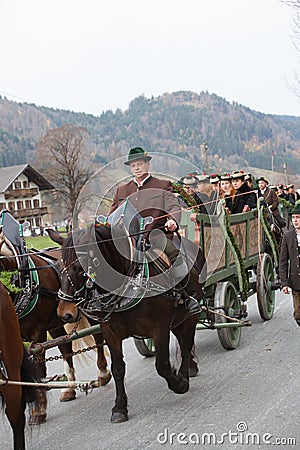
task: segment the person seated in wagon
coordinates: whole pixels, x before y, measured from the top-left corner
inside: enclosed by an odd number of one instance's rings
[[[247,212],[257,207],[257,200],[255,192],[249,187],[245,181],[245,173],[242,169],[237,171],[234,171],[231,175],[233,188],[235,189],[235,194],[232,201],[232,205],[230,213],[234,214]]]
[[[151,243],[155,242],[155,236],[161,236],[161,231],[163,231],[166,238],[164,252],[168,257],[171,263],[177,261],[181,258],[177,258],[179,251],[172,241],[174,232],[178,230],[181,216],[181,209],[178,200],[173,192],[171,181],[157,178],[150,174],[150,160],[153,158],[141,147],[133,147],[129,152],[127,160],[124,164],[130,167],[130,170],[133,176],[132,180],[118,187],[113,199],[109,214],[113,213],[127,198],[142,217],[153,217],[153,222],[147,225],[144,236],[147,241],[150,238]],[[185,302],[189,314],[195,314],[200,312],[199,302],[194,298],[195,292],[195,287],[189,282],[185,288],[189,295]],[[182,280],[182,275],[181,271],[183,264],[180,264],[178,268],[178,280]],[[162,230],[156,235],[155,230]],[[176,275],[175,263],[173,273]]]
[[[258,196],[263,197],[270,212],[277,222],[280,227],[283,228],[287,225],[285,221],[280,215],[278,207],[279,205],[279,200],[277,195],[275,191],[269,187],[269,181],[264,177],[262,176],[255,181],[257,182],[259,189]]]

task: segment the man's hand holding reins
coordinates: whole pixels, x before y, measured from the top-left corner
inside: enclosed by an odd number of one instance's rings
[[[165,228],[169,231],[174,232],[177,230],[178,226],[175,220],[173,219],[168,219],[165,224]]]

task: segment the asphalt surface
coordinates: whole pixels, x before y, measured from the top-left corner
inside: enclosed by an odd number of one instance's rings
[[[34,450],[98,450],[102,449],[125,450],[188,448],[212,448],[239,449],[300,448],[299,357],[299,342],[300,330],[292,318],[292,296],[276,292],[276,313],[271,321],[263,322],[259,316],[255,295],[248,299],[249,318],[253,326],[243,328],[240,346],[232,351],[224,350],[220,345],[216,331],[196,331],[196,351],[199,361],[200,373],[198,377],[191,379],[189,392],[180,396],[168,390],[166,382],[157,375],[154,365],[154,358],[144,358],[136,350],[132,340],[124,342],[124,353],[127,366],[126,385],[129,402],[129,421],[121,424],[110,424],[110,416],[115,394],[113,381],[87,395],[77,391],[76,401],[65,403],[58,402],[59,390],[52,390],[49,394],[48,421],[39,427],[26,427],[27,449]],[[0,449],[6,450],[11,448],[11,430],[3,413],[0,422]],[[81,366],[76,356],[77,379],[91,380],[96,378],[96,366],[93,361],[87,366]],[[49,374],[63,373],[62,361],[48,362]],[[172,356],[176,364],[176,349],[173,341]]]

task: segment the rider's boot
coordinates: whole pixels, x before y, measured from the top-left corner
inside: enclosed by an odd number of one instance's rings
[[[189,280],[185,288],[188,294],[188,298],[186,298],[185,302],[185,306],[188,311],[189,315],[197,314],[201,312],[201,308],[196,298],[196,292],[193,283]]]
[[[200,306],[196,298],[196,291],[194,285],[190,279],[187,282],[186,280],[188,272],[188,268],[186,262],[182,258],[178,258],[176,262],[173,266],[173,273],[176,284],[183,286],[188,296],[184,301],[185,302],[185,306],[187,310],[189,315],[197,314],[201,312]]]

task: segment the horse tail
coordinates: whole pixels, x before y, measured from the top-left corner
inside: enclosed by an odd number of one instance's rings
[[[37,374],[37,366],[34,361],[30,356],[28,351],[24,345],[24,350],[22,363],[21,368],[21,381],[24,382],[36,383],[40,382],[39,376]],[[36,399],[36,390],[39,389],[35,386],[30,386],[22,385],[22,393],[23,399],[25,403],[33,403]]]
[[[64,327],[67,333],[69,333],[75,328],[77,332],[85,329],[91,326],[88,320],[85,316],[82,316],[79,321],[74,324],[75,323],[65,323]],[[89,335],[76,340],[72,342],[73,351],[84,347],[85,346],[92,347],[95,343],[95,341],[92,335]]]
[[[95,346],[95,340],[92,334],[73,341],[72,346],[73,351],[75,352],[84,348],[91,347]],[[85,329],[91,326],[91,325],[87,318],[83,315],[77,323],[67,323],[63,326],[68,334],[73,330],[75,325],[77,332]],[[83,364],[87,364],[92,362],[95,359],[89,355],[88,352],[80,354]],[[110,356],[107,350],[105,349],[105,354],[108,358]],[[96,347],[93,349],[93,353],[98,351]]]

